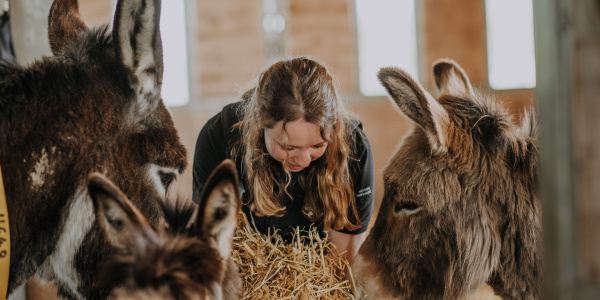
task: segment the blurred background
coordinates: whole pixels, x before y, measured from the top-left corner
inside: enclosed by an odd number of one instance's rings
[[[337,81],[340,95],[363,123],[373,148],[376,174],[375,198],[377,211],[383,194],[382,171],[401,139],[413,127],[392,105],[374,76],[382,66],[394,66],[402,68],[419,80],[425,88],[435,94],[430,65],[439,58],[452,58],[463,67],[475,88],[497,98],[518,120],[521,113],[530,108],[538,110],[540,121],[541,180],[546,240],[546,299],[600,299],[600,127],[600,101],[597,96],[600,91],[600,0],[239,0],[163,0],[161,20],[165,67],[163,97],[171,112],[183,143],[187,147],[189,167],[169,193],[191,195],[191,167],[196,137],[205,122],[225,105],[239,100],[240,93],[265,68],[276,60],[305,55],[324,64]],[[9,16],[16,56],[19,63],[26,64],[50,53],[47,37],[47,17],[52,0],[0,0]],[[116,0],[78,0],[82,17],[90,27],[110,22]],[[10,299],[55,299],[55,291],[32,280]],[[475,299],[493,299],[485,287]]]

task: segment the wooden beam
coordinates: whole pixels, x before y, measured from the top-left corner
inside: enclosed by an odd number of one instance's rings
[[[582,266],[595,263],[591,256],[582,256],[580,248],[588,237],[579,233],[581,228],[587,228],[579,217],[586,202],[578,181],[582,179],[586,166],[580,163],[586,159],[580,156],[582,144],[581,135],[575,131],[583,116],[573,114],[587,109],[580,106],[582,92],[596,85],[589,80],[582,80],[582,68],[576,68],[576,61],[583,58],[577,46],[581,31],[586,31],[585,26],[575,26],[574,17],[577,11],[585,10],[585,0],[534,0],[537,88],[538,110],[540,125],[539,143],[541,170],[540,182],[544,213],[545,263],[545,288],[544,299],[600,299],[600,287],[589,275],[582,271]],[[599,135],[593,136],[588,133],[588,138],[600,139]],[[578,65],[584,67],[589,66],[590,61]],[[599,133],[598,128],[592,128],[591,132]],[[596,53],[600,53],[600,49],[596,49]],[[587,55],[586,59],[593,59]],[[600,59],[597,55],[594,59]]]

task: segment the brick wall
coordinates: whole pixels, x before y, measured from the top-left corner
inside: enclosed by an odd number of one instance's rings
[[[443,0],[426,0],[418,7],[422,12],[421,26],[418,30],[420,38],[424,40],[420,53],[427,53],[423,58],[424,64],[420,73],[425,77],[427,82],[431,84],[433,79],[429,68],[436,59],[443,58],[451,58],[458,62],[468,74],[474,86],[487,85],[487,67],[485,13],[484,1],[478,0],[463,0],[459,1]]]
[[[353,2],[345,0],[290,0],[290,14],[288,22],[289,28],[287,39],[288,53],[292,56],[307,56],[323,63],[338,80],[340,91],[355,91],[358,86],[358,76],[356,36],[354,25],[354,21],[351,17],[352,8],[348,6]]]
[[[188,9],[195,9],[196,15],[186,21],[192,25],[189,35],[190,48],[193,52],[188,56],[192,59],[190,72],[194,81],[192,83],[192,98],[200,102],[205,98],[234,95],[239,88],[244,86],[259,73],[263,66],[264,58],[261,5],[260,1],[244,1],[234,0],[204,1],[199,0],[188,3]]]

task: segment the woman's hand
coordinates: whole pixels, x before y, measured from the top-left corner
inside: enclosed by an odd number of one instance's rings
[[[346,259],[351,264],[353,260],[366,237],[366,232],[359,234],[354,235],[350,234],[341,233],[337,231],[333,230],[329,230],[328,233],[329,241],[337,247],[338,253],[342,254],[341,256]],[[346,252],[343,254],[341,253]]]

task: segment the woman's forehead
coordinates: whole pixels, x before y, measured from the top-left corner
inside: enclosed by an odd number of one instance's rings
[[[284,129],[282,121],[278,122],[271,129],[267,129],[272,137],[278,142],[282,144],[285,143],[290,146],[304,147],[308,147],[320,144],[325,142],[321,134],[321,129],[319,125],[314,123],[308,122],[302,119],[287,122]]]

